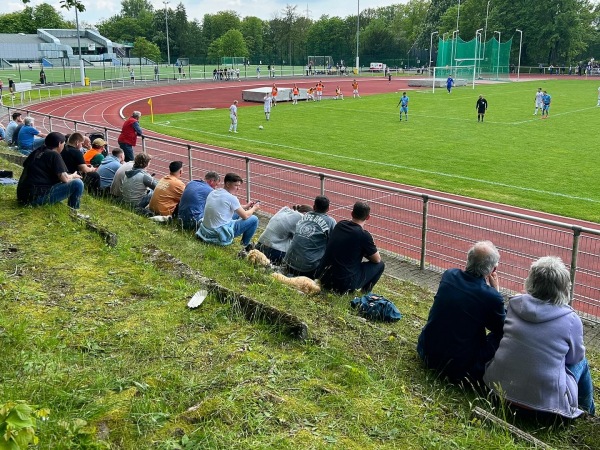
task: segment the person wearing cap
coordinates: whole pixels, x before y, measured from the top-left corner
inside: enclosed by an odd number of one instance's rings
[[[84,185],[78,173],[69,174],[63,160],[60,155],[65,145],[65,136],[57,132],[51,132],[45,137],[43,146],[30,153],[23,163],[23,170],[17,186],[17,200],[22,205],[38,206],[45,204],[54,204],[68,198],[68,206],[74,209],[79,208]]]
[[[149,203],[148,209],[155,214],[162,216],[171,216],[175,211],[179,203],[185,187],[185,183],[181,180],[183,163],[180,161],[174,161],[169,164],[169,174],[159,180],[155,188]]]
[[[371,235],[365,228],[365,224],[370,218],[370,206],[364,202],[358,201],[354,204],[350,220],[343,220],[336,224],[330,235],[323,258],[320,264],[318,272],[322,287],[340,294],[344,294],[359,289],[364,293],[370,293],[384,271],[385,266]]]
[[[105,149],[106,142],[101,138],[96,138],[91,144],[91,149],[84,153],[84,160],[86,164],[90,165],[96,169],[104,159],[104,155],[103,152]]]
[[[141,112],[138,111],[134,111],[131,116],[123,123],[122,130],[118,138],[118,144],[123,149],[125,156],[125,162],[134,161],[134,153],[133,148],[137,143],[137,137],[139,136],[143,137],[143,132],[141,127],[139,124],[139,120],[141,116]]]

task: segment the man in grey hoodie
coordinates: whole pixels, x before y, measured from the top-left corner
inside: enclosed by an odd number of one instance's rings
[[[146,171],[152,157],[144,153],[140,153],[135,156],[133,168],[125,173],[125,178],[121,190],[123,203],[129,205],[137,212],[143,212],[146,207],[149,203],[154,189],[159,181],[155,179]]]

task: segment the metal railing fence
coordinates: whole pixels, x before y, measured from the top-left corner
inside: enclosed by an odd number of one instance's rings
[[[477,240],[492,240],[501,252],[499,276],[502,289],[508,293],[521,292],[531,263],[542,255],[560,256],[571,271],[572,287],[572,305],[581,315],[600,324],[600,229],[589,228],[570,223],[561,222],[444,197],[382,184],[367,179],[351,178],[328,171],[317,171],[303,166],[286,164],[273,160],[220,149],[213,149],[181,140],[149,136],[141,138],[141,150],[153,156],[150,171],[166,175],[169,161],[183,160],[187,180],[203,178],[205,173],[210,170],[220,173],[237,172],[245,179],[245,200],[261,200],[261,209],[272,214],[284,205],[312,203],[316,195],[327,195],[330,200],[330,215],[337,220],[349,219],[352,206],[357,199],[369,202],[372,214],[367,226],[379,248],[418,265],[422,269],[442,271],[452,267],[464,267],[467,249]],[[77,130],[84,133],[103,131],[109,147],[116,146],[120,130],[56,116],[27,111],[27,115],[34,117],[39,128],[67,133]]]

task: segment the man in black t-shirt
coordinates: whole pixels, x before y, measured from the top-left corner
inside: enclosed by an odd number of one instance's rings
[[[359,289],[366,293],[370,292],[383,273],[385,266],[370,233],[363,228],[370,215],[370,208],[368,204],[359,201],[355,203],[352,212],[352,219],[340,221],[332,231],[322,260],[318,271],[322,287],[342,294]],[[364,257],[368,261],[363,261]]]
[[[478,122],[483,122],[484,120],[484,116],[486,112],[488,105],[487,100],[481,95],[480,95],[476,103],[476,109],[478,113]]]

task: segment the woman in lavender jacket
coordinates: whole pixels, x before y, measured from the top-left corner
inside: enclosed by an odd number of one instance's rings
[[[525,408],[557,414],[569,418],[576,418],[585,411],[592,415],[595,411],[592,381],[583,344],[583,329],[581,319],[569,305],[570,274],[559,257],[543,257],[533,263],[525,283],[526,294],[516,296],[510,299],[504,328],[504,334],[494,358],[489,362],[483,380],[496,394],[514,404]]]

